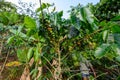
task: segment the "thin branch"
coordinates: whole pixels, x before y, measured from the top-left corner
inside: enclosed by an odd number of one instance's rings
[[[107,73],[109,72],[104,72],[106,73],[103,73],[99,75],[94,79],[96,79],[101,76],[109,74]]]
[[[90,38],[90,37],[95,35],[96,34],[105,30],[111,29],[111,28],[115,26],[110,26],[112,27],[109,27],[105,29],[106,28],[101,28],[97,30],[94,31],[94,32],[87,35],[85,35],[85,37],[79,40],[81,41],[87,38],[87,39]]]
[[[104,31],[104,29],[102,28],[100,29],[99,29],[90,34],[86,35],[84,35],[86,36],[79,41],[81,41],[87,38],[87,39],[96,34],[102,31]]]
[[[96,34],[104,30],[102,27],[101,29],[99,29],[90,34],[84,36],[86,37],[82,38],[79,40],[80,42],[86,39],[87,37],[87,39],[94,35],[95,34]],[[69,54],[72,50],[73,52],[73,50],[76,46],[75,44],[71,49],[71,51],[68,51],[66,55],[62,58],[62,60],[66,58]]]
[[[45,66],[50,72],[52,76],[54,76],[53,73],[48,66]]]
[[[52,65],[48,59],[46,57],[42,56],[50,65],[55,71],[55,67],[53,66]]]
[[[67,80],[69,80],[73,77],[77,75],[81,75],[81,73],[76,73],[78,74],[75,74],[69,77]]]
[[[97,75],[96,77],[96,73],[92,65],[90,65],[90,67],[93,72],[95,78],[96,80]]]
[[[39,0],[40,6],[42,17],[42,23],[44,20],[44,16],[42,6],[42,2],[43,1]]]
[[[0,77],[4,69],[6,63],[8,59],[8,57],[10,53],[9,49],[10,51],[10,49],[9,47],[7,55],[3,64],[2,68],[0,72]]]
[[[2,51],[3,45],[3,39],[1,42],[0,53],[0,57],[2,55]]]

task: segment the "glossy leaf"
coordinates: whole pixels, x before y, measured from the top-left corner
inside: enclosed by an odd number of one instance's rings
[[[4,12],[5,18],[6,16],[9,21],[9,24],[13,24],[17,22],[19,19],[19,17],[17,13],[13,12],[9,13],[11,12]]]
[[[17,56],[19,61],[24,62],[28,61],[27,60],[27,50],[23,49],[25,50],[18,49],[17,52]]]
[[[9,38],[8,37],[7,43],[10,44],[14,42],[14,36],[13,36]]]
[[[36,62],[39,60],[39,55],[38,48],[34,48],[34,58]]]
[[[0,15],[0,22],[1,22],[6,25],[10,22],[9,21],[7,17],[2,13]]]
[[[106,41],[108,34],[108,30],[105,30],[103,33],[103,40]]]
[[[97,30],[98,28],[98,27],[95,22],[95,17],[87,6],[86,8],[85,6],[84,11],[87,21],[91,24],[91,28],[94,30]]]
[[[53,6],[51,4],[47,3],[42,3],[41,7],[36,10],[36,12],[40,12],[42,8],[42,10],[43,10],[50,7],[51,6]]]
[[[27,28],[30,29],[36,29],[36,24],[35,20],[28,16],[27,15],[24,19],[24,23]]]
[[[85,22],[85,20],[83,14],[84,13],[82,8],[81,7],[80,12],[79,11],[77,16],[81,21]]]
[[[116,25],[111,28],[111,29],[113,33],[120,33],[120,25]]]
[[[119,21],[120,19],[120,15],[115,16],[117,17],[112,18],[113,21]]]
[[[95,51],[95,54],[94,54],[96,58],[102,58],[111,48],[110,49],[110,44],[102,44],[102,45],[98,47]]]
[[[33,48],[30,48],[28,51],[27,55],[28,61],[30,60],[33,54]]]
[[[117,56],[116,59],[119,63],[120,61],[120,56]]]
[[[4,27],[4,26],[1,22],[0,24],[0,32],[3,31]]]

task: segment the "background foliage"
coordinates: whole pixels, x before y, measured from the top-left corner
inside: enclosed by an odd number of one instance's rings
[[[120,1],[116,0],[101,0],[97,5],[88,4],[87,6],[83,6],[79,4],[76,6],[72,6],[70,11],[69,9],[70,18],[66,19],[63,18],[63,11],[59,12],[55,10],[55,5],[47,3],[43,3],[36,11],[32,11],[32,4],[28,5],[25,3],[19,3],[23,6],[27,5],[27,7],[23,9],[19,7],[19,8],[13,4],[6,2],[0,0],[0,6],[4,6],[0,10],[0,45],[1,61],[3,56],[9,53],[4,51],[7,50],[11,53],[15,54],[17,56],[19,63],[17,63],[19,67],[23,66],[23,75],[21,71],[21,80],[25,80],[28,78],[32,80],[34,79],[41,80],[47,79],[54,80],[75,80],[73,79],[79,80],[83,78],[81,68],[84,65],[91,70],[89,71],[90,75],[90,80],[95,80],[93,79],[102,80],[108,80],[115,79],[119,80],[120,76],[120,49],[120,24],[119,22],[120,18],[119,9],[119,5]],[[21,14],[17,11],[17,9],[22,11]],[[52,11],[48,10],[52,7]],[[27,75],[25,77],[24,73]],[[31,6],[30,9],[28,6]]]

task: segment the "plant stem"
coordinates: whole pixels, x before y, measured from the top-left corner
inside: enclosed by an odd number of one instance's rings
[[[10,50],[9,48],[8,51],[8,52],[4,62],[2,68],[0,72],[0,77],[4,69],[6,63],[9,55],[10,53],[9,49]]]
[[[0,57],[2,55],[2,51],[3,45],[3,39],[1,42],[0,53]]]
[[[60,46],[58,46],[58,66],[59,78],[61,80],[61,55]],[[59,44],[58,43],[58,45],[59,45]]]
[[[55,80],[62,80],[61,69],[61,57],[60,44],[58,41],[56,44],[55,42],[55,49],[58,56],[57,59],[56,59],[54,64],[56,67],[54,71],[54,76],[53,76]]]
[[[44,16],[42,8],[42,2],[43,1],[39,0],[40,6],[42,17],[42,23],[44,20]]]

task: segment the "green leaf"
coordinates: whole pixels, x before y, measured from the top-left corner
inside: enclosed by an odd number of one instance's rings
[[[27,38],[27,35],[21,32],[19,32],[19,36],[22,38]]]
[[[0,24],[0,28],[2,28],[4,26],[1,22]]]
[[[105,30],[103,33],[103,40],[106,41],[108,34],[108,30]]]
[[[17,13],[13,12],[9,13],[11,12],[5,12],[4,15],[8,18],[9,22],[9,24],[13,24],[19,20],[19,17]]]
[[[113,34],[114,40],[114,41],[118,46],[120,49],[120,33],[115,33]]]
[[[77,61],[78,59],[76,55],[77,54],[72,54],[72,57],[74,61]]]
[[[28,16],[27,15],[24,19],[24,23],[27,28],[30,29],[36,29],[36,24],[35,20]]]
[[[36,34],[36,30],[34,29],[30,29],[28,30],[27,31],[27,36],[31,36]]]
[[[0,31],[3,31],[4,30],[4,26],[1,22],[0,24]]]
[[[40,12],[41,8],[37,8],[36,11],[36,12]]]
[[[77,16],[81,21],[85,22],[85,20],[83,14],[84,13],[82,8],[81,10],[80,8],[80,12],[78,12]]]
[[[111,20],[115,21],[119,21],[120,19],[120,15],[119,15],[115,17]]]
[[[0,22],[1,22],[6,25],[10,22],[9,21],[8,18],[3,14],[5,13],[1,13],[0,16]]]
[[[102,58],[111,48],[110,49],[110,44],[102,44],[102,45],[98,47],[95,51],[95,54],[94,54],[96,58]]]
[[[42,3],[41,7],[42,5],[42,9],[48,8],[46,7],[48,6],[44,3]]]
[[[16,30],[12,29],[10,29],[10,32],[16,35],[18,34]]]
[[[48,3],[42,3],[41,7],[39,8],[37,8],[36,12],[40,12],[42,8],[42,10],[43,10],[50,7],[52,5]]]
[[[9,38],[8,37],[7,44],[9,44],[13,43],[14,39],[14,36],[13,36]]]
[[[120,57],[120,50],[119,46],[116,46],[114,50],[115,50],[117,56],[118,54]]]
[[[77,30],[80,30],[81,26],[79,18],[74,17],[76,16],[71,16],[71,19],[72,23]]]
[[[34,54],[34,58],[36,62],[39,60],[39,55],[38,48],[35,48]]]
[[[47,3],[46,2],[47,7],[53,6],[51,4]]]
[[[26,55],[27,51],[28,50],[22,49],[24,50],[18,49],[17,52],[17,56],[19,61],[24,62],[26,62],[27,58],[27,53]]]
[[[107,22],[106,21],[102,21],[98,24],[102,27],[103,27],[107,26]]]
[[[119,63],[120,61],[120,56],[118,56],[115,58]]]
[[[33,48],[31,48],[28,50],[27,59],[28,57],[28,62],[30,60],[33,54]]]
[[[98,29],[98,27],[95,22],[96,20],[95,16],[93,15],[89,8],[90,7],[85,7],[84,9],[84,13],[86,17],[86,20],[91,24],[91,28],[94,30]]]
[[[93,17],[95,16],[91,13],[91,12],[88,7],[85,7],[84,10],[85,15],[89,23],[93,23],[94,21]]]
[[[71,19],[74,26],[75,24],[76,29],[78,29],[79,30],[81,26],[82,26],[89,29],[89,30],[93,31],[98,29],[97,22],[98,24],[97,18],[94,16],[89,7],[78,7],[80,8],[75,8],[71,13]],[[80,24],[77,24],[78,23]],[[83,24],[82,25],[82,23],[83,23]]]
[[[116,25],[111,28],[111,29],[113,33],[120,33],[120,26],[118,25]]]
[[[101,5],[107,2],[109,0],[100,0],[100,5]]]
[[[61,11],[58,13],[58,17],[60,17],[60,19],[63,15],[63,11]]]

